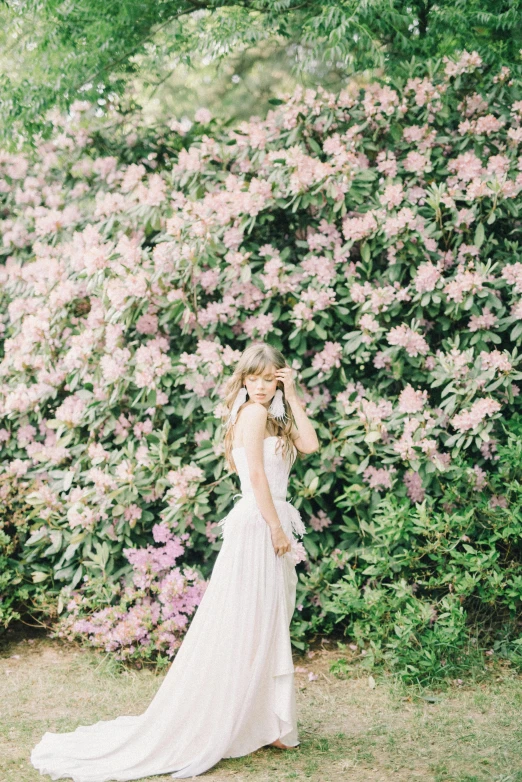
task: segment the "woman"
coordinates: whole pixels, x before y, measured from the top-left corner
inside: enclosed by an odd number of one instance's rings
[[[71,778],[76,782],[101,782],[131,780],[168,772],[175,780],[202,774],[223,758],[244,756],[267,744],[283,749],[295,748],[298,744],[292,659],[289,628],[295,604],[297,578],[292,550],[296,535],[306,532],[298,511],[286,499],[288,473],[298,451],[308,455],[320,447],[313,427],[298,400],[292,373],[279,350],[265,343],[256,343],[245,349],[226,387],[225,458],[230,467],[240,475],[242,497],[220,523],[223,539],[209,583],[171,667],[148,708],[140,716],[122,716],[63,734],[46,733],[30,755],[33,766],[54,779]]]

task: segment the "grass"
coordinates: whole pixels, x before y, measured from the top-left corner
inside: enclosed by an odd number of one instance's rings
[[[329,639],[323,639],[308,658],[295,657],[295,664],[315,673],[318,678],[310,681],[307,673],[296,673],[299,749],[287,752],[264,747],[246,757],[223,760],[199,778],[215,782],[230,780],[254,782],[345,782],[415,782],[522,782],[522,677],[493,662],[481,681],[473,680],[435,692],[407,690],[390,676],[375,676],[375,687],[366,673]],[[45,779],[29,763],[30,750],[46,730],[60,732],[123,714],[141,714],[155,694],[162,676],[147,670],[126,670],[111,658],[49,639],[44,633],[21,634],[18,630],[3,636],[0,652],[0,782],[31,782]],[[348,660],[340,679],[329,668],[342,657]],[[151,782],[168,782],[169,774],[146,778]]]

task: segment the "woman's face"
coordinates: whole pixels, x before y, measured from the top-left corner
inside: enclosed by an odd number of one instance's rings
[[[250,399],[260,403],[267,407],[269,406],[277,388],[278,381],[275,372],[275,366],[269,365],[261,374],[250,374],[245,376],[244,382]]]

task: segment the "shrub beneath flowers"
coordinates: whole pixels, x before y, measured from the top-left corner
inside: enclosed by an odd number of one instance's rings
[[[28,582],[27,577],[24,546],[29,534],[29,525],[28,517],[31,507],[25,499],[29,489],[4,475],[0,475],[0,631],[8,627],[12,621],[20,619],[20,609],[31,601],[34,604],[42,600],[41,587],[36,583]]]
[[[299,565],[302,585],[327,559],[360,548],[385,503],[397,503],[397,513],[415,514],[414,503],[443,503],[448,484],[457,483],[474,507],[495,480],[505,436],[502,426],[519,409],[522,269],[519,204],[522,187],[522,99],[508,72],[489,74],[476,54],[464,54],[429,71],[419,65],[404,82],[385,80],[332,93],[299,90],[267,116],[224,131],[204,112],[191,128],[174,121],[169,128],[130,128],[126,118],[112,111],[107,129],[86,103],[77,103],[67,118],[56,116],[56,137],[35,143],[35,154],[0,155],[4,266],[0,268],[0,437],[3,480],[22,489],[31,508],[26,518],[29,532],[20,561],[24,579],[54,597],[63,614],[75,589],[86,608],[117,608],[111,585],[133,573],[125,549],[147,549],[155,523],[185,539],[184,564],[208,578],[220,543],[216,525],[229,508],[238,483],[224,471],[221,420],[223,383],[244,346],[252,339],[268,339],[288,356],[304,392],[304,404],[317,425],[322,450],[295,465],[289,493],[310,527],[303,541],[309,560]],[[293,620],[294,643],[302,646],[321,621],[321,591],[309,591],[309,609]],[[97,605],[81,590],[104,579],[108,584]],[[448,583],[441,571],[443,597],[453,605]],[[430,631],[442,631],[440,610]],[[399,569],[386,577],[400,585]],[[28,609],[42,607],[28,596]],[[511,610],[520,611],[520,595]]]
[[[341,633],[356,642],[356,648],[365,667],[372,668],[384,663],[408,682],[427,684],[442,678],[456,678],[472,666],[483,671],[485,651],[492,657],[499,655],[520,668],[522,664],[522,615],[520,608],[522,578],[522,416],[517,415],[510,420],[506,442],[497,449],[498,470],[485,481],[482,472],[460,463],[460,474],[452,473],[452,481],[442,483],[443,494],[439,499],[427,498],[415,506],[391,493],[382,497],[369,523],[347,523],[343,546],[318,558],[299,584],[300,627],[296,622],[293,630],[298,638],[309,633]]]

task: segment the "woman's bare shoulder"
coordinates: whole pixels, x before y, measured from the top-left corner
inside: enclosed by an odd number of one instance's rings
[[[250,423],[266,421],[268,416],[268,411],[262,404],[253,401],[251,404],[246,405],[241,409],[240,414],[242,421],[246,423]]]

